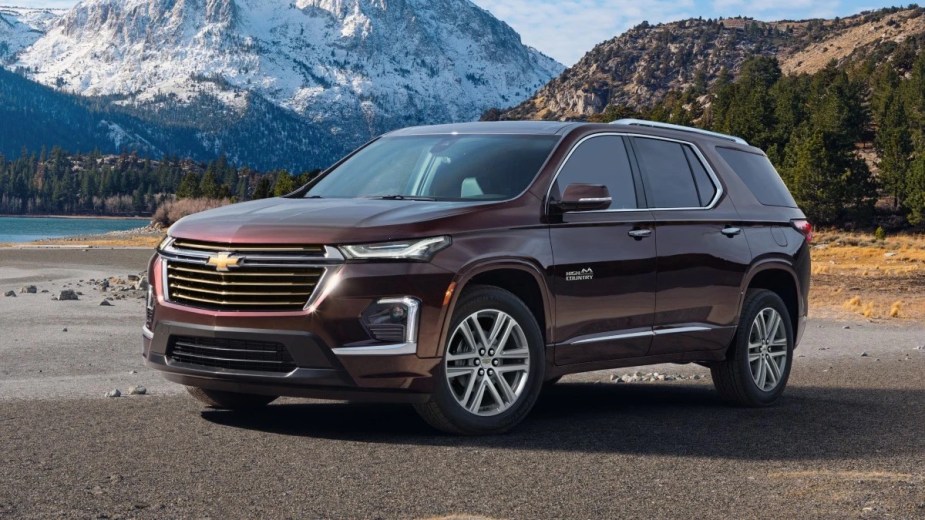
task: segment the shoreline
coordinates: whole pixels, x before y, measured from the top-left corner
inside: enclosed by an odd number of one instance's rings
[[[83,215],[56,215],[50,214],[32,215],[4,214],[0,214],[0,218],[24,218],[47,219],[77,219],[75,220],[86,219],[113,220],[128,220],[151,221],[152,217],[132,216],[105,216]]]

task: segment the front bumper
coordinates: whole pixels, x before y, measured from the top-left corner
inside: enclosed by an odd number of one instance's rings
[[[143,336],[143,354],[147,365],[162,372],[168,380],[190,386],[243,393],[336,399],[414,402],[424,400],[433,392],[433,375],[439,365],[438,346],[446,311],[444,302],[447,289],[454,275],[429,264],[346,264],[337,290],[310,311],[277,313],[257,312],[221,312],[180,305],[164,300],[161,260],[156,255],[148,271],[156,295],[150,330],[146,328]],[[179,337],[206,338],[233,341],[275,342],[283,345],[294,362],[295,368],[285,373],[233,369],[180,362],[171,355],[171,342]],[[385,345],[371,340],[359,321],[359,316],[370,304],[381,298],[409,295],[420,301],[417,343]]]

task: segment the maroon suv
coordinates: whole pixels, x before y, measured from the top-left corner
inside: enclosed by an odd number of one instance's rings
[[[210,406],[235,409],[263,406],[279,396],[410,402],[431,425],[448,432],[479,434],[504,432],[523,420],[544,386],[569,373],[659,363],[698,363],[710,368],[719,393],[733,402],[753,406],[771,405],[783,392],[806,320],[812,229],[764,153],[736,137],[645,121],[625,120],[612,125],[550,122],[477,123],[404,129],[382,136],[339,162],[314,181],[285,197],[242,203],[190,216],[174,225],[152,259],[143,352],[148,364]]]

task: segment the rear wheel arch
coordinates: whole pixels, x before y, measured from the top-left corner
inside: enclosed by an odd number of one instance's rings
[[[803,303],[801,299],[800,285],[796,274],[791,266],[783,262],[771,260],[755,265],[749,273],[741,290],[740,311],[747,291],[755,289],[765,289],[776,293],[783,301],[788,310],[795,337],[798,337],[797,332],[800,325],[800,317],[804,314]]]

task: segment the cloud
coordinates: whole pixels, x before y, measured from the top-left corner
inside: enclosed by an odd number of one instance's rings
[[[712,0],[712,8],[716,16],[748,16],[769,21],[784,19],[828,18],[833,17],[843,10],[843,2],[839,0],[777,0],[773,2],[756,2],[752,0]]]
[[[643,21],[654,23],[670,21],[694,16],[696,2],[691,0],[523,0],[472,0],[478,5],[510,25],[521,34],[524,43],[537,48],[568,66],[572,65],[597,44],[613,38]]]

